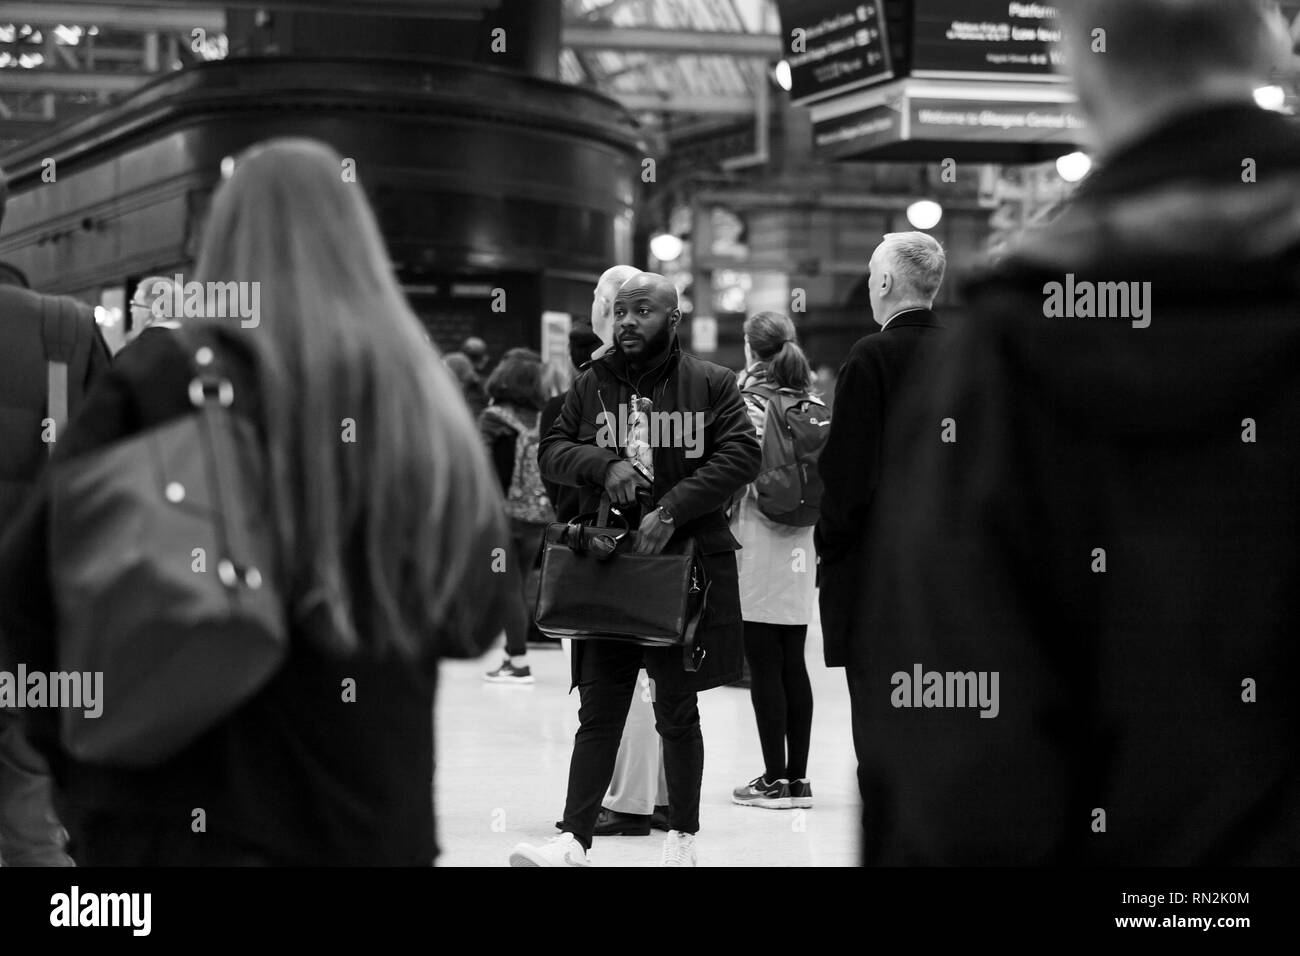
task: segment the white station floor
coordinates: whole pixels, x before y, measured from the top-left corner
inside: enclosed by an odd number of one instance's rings
[[[528,658],[537,683],[524,686],[488,684],[481,675],[501,661],[499,647],[478,661],[449,661],[442,666],[437,705],[437,811],[441,866],[505,866],[511,848],[520,841],[539,843],[557,834],[554,824],[562,815],[573,736],[577,728],[578,694],[568,695],[569,671],[567,655],[557,650],[530,650]],[[852,866],[858,860],[858,806],[848,698],[843,669],[828,670],[823,663],[819,623],[815,620],[808,632],[807,655],[815,702],[809,774],[816,805],[810,810],[768,810],[734,806],[730,791],[761,773],[763,767],[748,689],[722,687],[699,695],[706,752],[697,851],[700,866]],[[590,859],[597,866],[658,866],[664,834],[654,830],[649,837],[596,837]]]

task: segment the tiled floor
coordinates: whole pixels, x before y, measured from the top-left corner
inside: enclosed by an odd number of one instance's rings
[[[577,694],[568,695],[568,658],[558,650],[531,651],[528,658],[538,682],[530,686],[503,686],[482,682],[481,673],[500,662],[495,650],[478,662],[450,662],[443,665],[437,711],[438,765],[436,782],[442,866],[502,866],[517,841],[540,842],[556,834],[554,823],[562,814],[570,753],[576,728]],[[810,629],[807,654],[816,702],[809,774],[817,805],[809,811],[775,811],[737,807],[730,802],[730,790],[759,774],[762,766],[748,690],[724,687],[700,695],[706,753],[698,848],[700,866],[846,866],[855,863],[858,848],[853,825],[858,808],[847,694],[842,670],[828,670],[822,663],[820,631],[815,621]],[[596,838],[591,857],[596,866],[651,866],[659,863],[663,835],[656,831],[651,836]]]

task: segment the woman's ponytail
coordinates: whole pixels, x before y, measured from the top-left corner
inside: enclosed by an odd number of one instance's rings
[[[744,324],[744,334],[754,354],[762,361],[768,363],[768,379],[779,388],[787,388],[802,392],[808,392],[812,385],[812,369],[803,351],[797,343],[794,324],[786,315],[774,312],[762,312],[750,317]]]

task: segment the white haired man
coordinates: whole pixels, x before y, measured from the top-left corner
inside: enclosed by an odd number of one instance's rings
[[[871,508],[883,467],[880,450],[896,392],[913,367],[927,361],[943,337],[943,329],[932,309],[946,270],[946,256],[939,242],[923,232],[888,233],[874,251],[869,264],[869,295],[874,320],[882,330],[855,343],[837,378],[832,426],[818,463],[824,490],[816,536],[821,565],[819,598],[826,664],[835,668],[847,664],[855,606],[862,586],[865,536]]]
[[[177,298],[177,282],[173,277],[155,276],[146,277],[138,282],[130,302],[130,325],[127,331],[127,344],[133,342],[149,328],[174,330],[180,327],[179,316],[172,313],[176,311],[173,303]]]

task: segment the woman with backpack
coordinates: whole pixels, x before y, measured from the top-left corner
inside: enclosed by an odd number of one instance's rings
[[[811,808],[812,796],[807,769],[813,711],[812,689],[804,658],[807,627],[814,609],[816,560],[813,539],[816,511],[811,505],[801,506],[803,487],[798,479],[784,483],[793,495],[788,505],[772,504],[762,473],[732,508],[731,528],[743,548],[737,552],[746,657],[751,675],[751,694],[764,762],[764,773],[733,791],[733,803],[772,809]],[[799,427],[800,435],[784,447],[795,450],[823,439],[830,420],[821,401],[811,394],[812,370],[796,339],[795,326],[786,315],[767,311],[748,318],[744,325],[744,344],[747,367],[738,379],[746,405],[764,451],[764,470],[774,465],[799,473],[798,461],[784,463],[769,443],[781,436],[768,434],[772,413],[786,409],[781,428]]]
[[[506,353],[486,383],[490,403],[479,417],[479,427],[487,446],[506,500],[506,512],[510,522],[513,548],[510,556],[520,573],[521,593],[508,599],[505,658],[501,665],[483,676],[487,682],[522,685],[535,683],[526,659],[528,641],[544,642],[545,638],[533,621],[537,584],[536,557],[547,525],[555,520],[555,513],[541,478],[537,460],[540,410],[545,403],[540,355],[526,349],[513,349]]]
[[[285,137],[244,152],[212,198],[196,268],[198,283],[259,289],[257,323],[216,316],[124,350],[59,438],[46,478],[0,547],[0,631],[9,644],[0,657],[25,661],[34,670],[66,666],[69,633],[87,635],[107,670],[97,738],[70,736],[68,711],[32,711],[30,737],[51,757],[60,816],[71,834],[70,853],[82,865],[431,865],[437,852],[432,798],[434,700],[439,657],[478,657],[499,634],[498,593],[514,586],[509,574],[494,574],[490,554],[506,544],[505,520],[488,461],[456,383],[406,301],[362,186],[340,177],[340,154],[317,140]],[[246,609],[261,603],[279,611],[276,642],[285,656],[248,695],[171,751],[144,758],[105,755],[109,743],[141,749],[172,732],[157,716],[263,675]],[[216,523],[267,546],[262,568],[231,562],[261,551],[206,532]],[[62,533],[69,521],[103,514],[117,522],[90,538]],[[238,458],[212,454],[216,440],[234,434],[253,436]],[[199,643],[224,656],[220,669],[184,666]],[[208,436],[169,460],[164,441],[197,432]],[[171,653],[128,653],[168,638]],[[226,588],[218,616],[204,597]],[[194,548],[186,531],[196,528],[209,548]],[[85,474],[100,474],[101,484],[68,484]],[[76,510],[80,501],[104,505],[91,516]],[[155,720],[124,725],[122,712]],[[61,574],[69,566],[96,575]],[[86,605],[104,610],[89,621]]]

